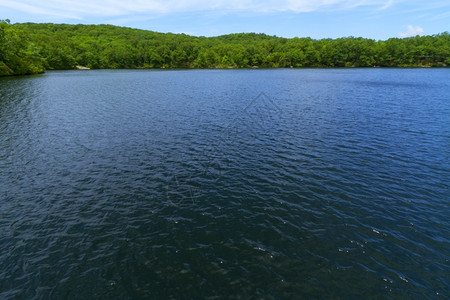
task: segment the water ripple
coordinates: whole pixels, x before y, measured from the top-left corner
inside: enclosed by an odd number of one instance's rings
[[[415,298],[438,299],[447,297],[450,250],[449,228],[450,126],[448,92],[448,70],[354,70],[119,71],[51,72],[36,77],[0,79],[0,299],[95,298],[216,298],[222,296],[249,298]]]

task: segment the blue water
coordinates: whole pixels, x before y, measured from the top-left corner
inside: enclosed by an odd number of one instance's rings
[[[333,298],[449,299],[450,286],[450,69],[297,69],[292,70],[56,71],[37,76],[0,79],[0,299],[167,299],[240,298],[244,299]]]

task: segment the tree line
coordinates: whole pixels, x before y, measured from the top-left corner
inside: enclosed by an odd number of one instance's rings
[[[435,35],[404,38],[392,38],[385,41],[379,41],[358,37],[348,37],[335,39],[285,38],[254,33],[242,33],[211,37],[199,37],[182,34],[163,33],[108,25],[96,25],[40,24],[32,23],[10,24],[9,20],[0,20],[0,75],[29,74],[58,69],[74,69],[77,65],[95,69],[138,68],[262,68],[365,67],[444,67],[450,65],[450,34],[446,32]]]

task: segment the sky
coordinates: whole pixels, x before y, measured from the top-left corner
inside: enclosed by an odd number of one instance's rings
[[[347,37],[352,36],[383,40],[394,37],[405,37],[419,35],[430,35],[450,31],[450,0],[276,0],[114,0],[0,0],[0,19],[9,19],[11,23],[34,22],[40,23],[95,24],[109,24],[162,32],[182,33],[198,36],[214,36],[232,33],[253,32],[290,38],[295,37],[310,37],[315,39]]]

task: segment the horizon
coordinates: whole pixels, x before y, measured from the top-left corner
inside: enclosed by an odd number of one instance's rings
[[[0,3],[0,19],[8,19],[13,23],[46,23],[80,25],[111,25],[164,33],[184,34],[199,37],[211,37],[239,33],[261,33],[282,38],[307,37],[314,39],[332,39],[348,37],[359,37],[376,40],[383,40],[421,35],[432,35],[448,32],[450,28],[450,5],[447,1],[435,0],[424,2],[417,0],[410,1],[398,0],[320,0],[312,2],[304,0],[292,1],[257,1],[253,0],[239,1],[221,1],[210,2],[203,0],[181,1],[168,0],[164,2],[160,0],[143,1],[139,0],[131,0],[125,3],[116,0],[80,1],[68,0],[64,1],[50,0],[44,3],[34,0],[5,0]]]
[[[276,35],[272,35],[262,32],[234,32],[226,33],[218,35],[210,36],[198,35],[194,35],[182,33],[167,32],[163,32],[149,29],[145,29],[127,26],[123,26],[111,24],[101,23],[103,24],[87,24],[79,23],[75,24],[65,23],[41,22],[10,22],[11,25],[18,24],[28,24],[26,23],[34,24],[43,24],[64,25],[79,26],[77,25],[86,26],[112,26],[121,28],[125,28],[133,30],[139,30],[153,32],[161,34],[187,35],[187,36],[199,38],[212,38],[231,35],[240,34],[250,34],[263,35],[271,37],[280,38],[290,39],[297,38],[301,39],[304,38],[308,39],[309,38],[313,40],[332,39],[358,38],[360,38],[377,41],[384,41],[393,38],[400,38],[400,39],[419,36],[431,36],[443,34],[449,31],[444,31],[436,33],[430,34],[420,34],[408,36],[400,37],[391,37],[386,39],[380,40],[375,39],[362,36],[343,36],[331,38],[315,38],[308,36],[301,36],[285,37]],[[12,21],[7,19],[3,20]]]

